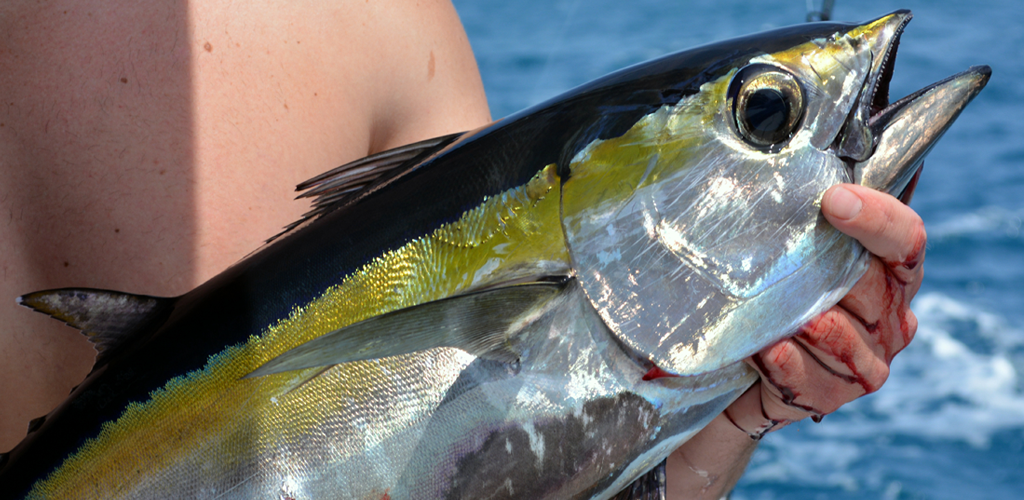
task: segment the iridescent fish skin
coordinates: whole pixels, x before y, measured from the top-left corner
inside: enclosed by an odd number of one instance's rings
[[[717,43],[628,68],[474,132],[423,142],[373,157],[311,181],[315,211],[272,243],[185,296],[165,299],[86,289],[46,291],[23,296],[22,303],[84,329],[102,352],[91,375],[0,463],[0,498],[279,498],[284,499],[611,498],[659,464],[757,380],[741,359],[786,336],[844,295],[865,269],[866,251],[826,223],[820,213],[821,194],[833,184],[853,181],[898,195],[929,149],[989,78],[987,68],[974,68],[888,106],[887,88],[895,42],[910,16],[903,10],[863,25],[814,23]],[[634,490],[654,494],[662,475]]]
[[[779,332],[792,332],[842,297],[864,272],[868,255],[858,243],[835,230],[821,215],[820,200],[827,187],[854,179],[847,158],[853,154],[870,155],[871,137],[863,138],[871,99],[857,99],[875,87],[891,42],[899,33],[908,18],[897,13],[835,37],[815,39],[780,52],[755,56],[743,65],[701,85],[700,93],[647,115],[623,136],[591,143],[574,157],[571,176],[564,186],[564,224],[574,266],[597,311],[627,345],[650,356],[659,367],[680,376],[707,373],[749,355],[779,339]],[[801,123],[787,140],[768,148],[753,146],[737,135],[735,81],[749,73],[773,75],[778,70],[798,80],[803,89]],[[623,161],[622,149],[638,149],[631,161]],[[850,136],[858,138],[856,152],[849,151]],[[663,297],[659,300],[634,300],[638,297]]]

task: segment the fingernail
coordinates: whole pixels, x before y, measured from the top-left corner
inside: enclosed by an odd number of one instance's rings
[[[838,187],[832,190],[829,201],[829,210],[833,217],[843,220],[850,220],[857,216],[863,207],[863,204],[860,198],[850,190],[844,187]]]

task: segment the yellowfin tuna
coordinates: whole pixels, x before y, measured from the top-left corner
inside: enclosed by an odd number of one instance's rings
[[[887,93],[898,39],[911,14],[903,10],[862,25],[812,23],[699,47],[619,71],[477,131],[420,142],[343,166],[301,185],[315,209],[267,246],[183,297],[157,298],[86,288],[29,293],[19,301],[85,331],[101,351],[94,370],[61,407],[34,423],[29,434],[0,464],[0,498],[526,498],[535,499],[635,497],[663,486],[656,467],[757,380],[741,359],[786,336],[842,298],[864,271],[868,256],[860,244],[832,228],[819,213],[822,194],[835,183],[854,182],[899,195],[931,147],[988,80],[988,67],[973,68],[890,104]]]

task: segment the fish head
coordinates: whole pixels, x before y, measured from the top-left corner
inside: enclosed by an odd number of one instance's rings
[[[668,373],[686,376],[710,372],[736,362],[797,331],[800,326],[838,302],[866,270],[869,255],[859,243],[832,227],[820,212],[824,192],[834,184],[856,182],[897,196],[920,166],[922,158],[988,79],[988,68],[973,68],[889,105],[888,88],[899,38],[911,16],[909,11],[899,11],[863,24],[808,25],[804,37],[789,31],[761,34],[761,41],[783,36],[795,42],[770,52],[746,51],[752,40],[742,39],[737,49],[721,48],[715,54],[739,54],[729,58],[706,61],[699,80],[676,101],[658,106],[618,136],[590,141],[573,155],[562,191],[563,226],[575,272],[592,305],[621,342]]]

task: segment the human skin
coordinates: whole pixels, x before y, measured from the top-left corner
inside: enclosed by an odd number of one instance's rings
[[[24,435],[29,420],[52,410],[87,373],[96,354],[85,338],[57,322],[4,300],[35,290],[79,285],[169,297],[182,294],[239,260],[308,209],[308,203],[293,201],[293,186],[338,164],[414,141],[482,126],[491,121],[475,61],[455,11],[447,0],[378,2],[299,0],[276,5],[178,0],[140,4],[123,0],[7,0],[0,7],[0,319],[0,451],[13,447]],[[783,402],[780,387],[801,394],[794,402],[824,414],[882,384],[891,355],[903,347],[892,336],[868,335],[856,317],[870,323],[885,314],[913,319],[906,307],[920,281],[920,265],[907,274],[898,301],[885,301],[876,285],[888,271],[876,265],[841,304],[854,315],[831,311],[812,324],[833,325],[819,336],[817,356],[832,368],[827,371],[790,340],[759,353],[765,381],[742,397],[722,416],[669,458],[669,485],[674,498],[720,497],[739,477],[756,443],[742,429],[755,432],[765,421],[760,404],[773,420],[796,421],[813,413]],[[892,197],[858,190],[864,210],[846,222],[833,217],[829,195],[824,202],[826,217],[889,262],[904,262],[904,248],[923,248],[923,236],[896,230],[918,216]],[[850,347],[854,364],[839,363],[840,347]],[[852,370],[865,375],[866,386],[843,377]]]
[[[459,19],[447,1],[325,2],[317,0],[280,2],[49,0],[43,2],[10,0],[0,3],[0,226],[0,406],[0,450],[10,449],[24,436],[29,420],[50,412],[89,371],[95,353],[85,337],[51,319],[15,305],[14,298],[29,291],[70,286],[86,286],[162,296],[181,295],[245,256],[308,209],[308,201],[295,201],[294,185],[341,163],[421,139],[474,128],[491,121],[479,74]]]

